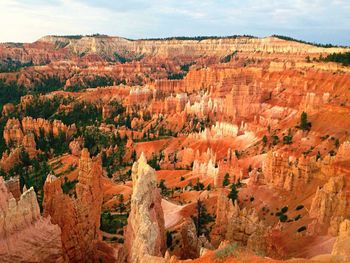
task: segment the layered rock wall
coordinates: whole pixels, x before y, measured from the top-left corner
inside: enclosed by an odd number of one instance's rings
[[[327,183],[321,188],[318,188],[312,202],[310,210],[310,217],[315,219],[318,224],[324,226],[329,226],[332,220],[346,216],[347,206],[348,205],[347,198],[345,191],[344,192],[345,181],[343,176],[337,176],[335,177],[331,177]]]
[[[270,151],[267,155],[263,164],[263,172],[266,183],[270,184],[276,187],[284,190],[291,191],[306,184],[310,182],[313,177],[313,174],[320,169],[315,160],[311,158],[309,158],[302,156],[297,160],[294,158],[289,156],[288,153],[279,153]]]
[[[213,242],[217,247],[222,240],[235,241],[253,250],[257,253],[265,253],[266,247],[266,239],[267,229],[259,218],[255,210],[247,210],[246,208],[240,209],[236,201],[234,204],[228,198],[223,190],[221,190],[218,196],[215,226],[212,233]]]
[[[321,48],[296,42],[292,42],[272,37],[262,38],[239,37],[235,38],[215,39],[207,39],[199,41],[195,40],[178,40],[174,39],[164,40],[145,40],[131,41],[118,37],[104,37],[100,38],[88,37],[83,37],[79,39],[69,39],[49,36],[40,39],[41,42],[57,43],[57,41],[68,43],[68,49],[81,53],[90,48],[96,52],[113,55],[113,50],[120,50],[124,49],[137,54],[143,54],[162,57],[187,56],[222,55],[221,56],[233,53],[234,51],[255,52],[286,53],[331,53],[347,50],[339,48]]]
[[[45,216],[51,216],[52,222],[58,224],[62,230],[62,242],[66,258],[73,262],[93,262],[99,260],[96,245],[101,240],[100,227],[100,217],[102,202],[102,184],[101,180],[102,174],[102,165],[100,157],[90,158],[88,150],[84,149],[81,154],[78,170],[79,170],[78,181],[73,192],[69,195],[63,192],[61,185],[61,180],[53,175],[48,175],[44,188],[44,199],[43,204]]]

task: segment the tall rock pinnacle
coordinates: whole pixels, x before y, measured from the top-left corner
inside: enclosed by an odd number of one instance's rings
[[[138,161],[134,163],[132,169],[133,191],[131,199],[131,211],[129,216],[125,243],[128,254],[128,262],[138,263],[144,261],[146,255],[155,256],[162,256],[165,250],[165,240],[164,217],[163,210],[161,206],[161,197],[157,185],[155,175],[155,171],[147,164],[147,160],[144,154],[142,153]]]

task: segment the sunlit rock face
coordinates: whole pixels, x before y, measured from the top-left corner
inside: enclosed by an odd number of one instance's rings
[[[227,240],[231,242],[238,242],[259,253],[266,253],[267,246],[266,241],[267,233],[267,229],[262,221],[260,221],[256,211],[254,210],[240,209],[236,201],[234,204],[228,198],[222,190],[218,197],[216,215],[215,227],[212,233],[213,241],[218,246],[222,240]]]
[[[344,189],[344,176],[338,176],[336,177],[331,177],[327,183],[321,188],[318,188],[312,202],[310,210],[310,216],[315,220],[314,224],[322,227],[326,227],[330,225],[329,231],[336,234],[338,230],[334,231],[331,227],[338,228],[341,221],[346,217],[347,213],[347,209],[348,203]],[[315,226],[315,232],[320,231],[319,227]]]
[[[145,156],[142,154],[137,162],[134,163],[132,169],[133,191],[131,199],[131,210],[127,226],[125,243],[128,254],[128,262],[133,262],[137,263],[142,262],[146,262],[144,257],[147,255],[162,257],[165,251],[165,241],[164,218],[163,211],[161,205],[161,197],[156,183],[154,170],[148,165]]]
[[[121,50],[120,54],[125,56],[136,57],[141,54],[162,57],[174,57],[178,56],[182,57],[189,56],[195,57],[215,55],[222,56],[235,51],[246,52],[253,52],[295,54],[308,54],[331,53],[347,49],[331,48],[324,49],[304,44],[289,42],[277,38],[271,37],[261,39],[255,38],[244,37],[229,39],[209,39],[200,41],[190,40],[185,41],[175,40],[161,41],[163,40],[133,41],[118,37],[107,37],[102,36],[94,37],[83,37],[74,39],[70,38],[50,36],[46,36],[31,44],[26,44],[22,47],[8,44],[1,45],[1,58],[12,57],[23,62],[28,62],[32,60],[34,64],[43,64],[52,61],[63,60],[69,58],[73,58],[79,55],[87,53],[97,54],[101,57],[113,59],[115,50]]]
[[[332,254],[333,255],[339,260],[349,260],[350,258],[350,222],[348,219],[341,222],[339,229],[339,233],[335,243],[333,247]]]
[[[21,124],[19,120],[17,119],[9,119],[5,127],[3,136],[6,143],[9,144],[11,141],[18,144],[23,140],[23,136],[24,136],[21,128]]]
[[[269,152],[266,157],[263,167],[264,175],[267,183],[274,185],[276,187],[290,191],[294,189],[299,188],[307,184],[311,181],[313,172],[318,169],[313,159],[302,157],[296,161],[289,157],[287,153],[279,153]]]
[[[63,252],[61,240],[61,231],[59,226],[51,223],[49,218],[44,218],[40,215],[40,211],[35,192],[33,188],[25,191],[17,201],[8,190],[2,178],[0,176],[0,262],[60,262],[63,258]]]
[[[87,149],[82,150],[78,168],[78,182],[75,187],[75,193],[71,196],[63,192],[61,185],[61,180],[53,175],[48,175],[45,183],[44,192],[44,199],[43,204],[45,216],[50,216],[53,223],[58,224],[62,230],[62,242],[66,258],[72,261],[77,261],[92,262],[99,259],[98,247],[96,245],[101,240],[100,227],[100,217],[102,201],[102,188],[101,184],[102,168],[100,157],[91,158]]]

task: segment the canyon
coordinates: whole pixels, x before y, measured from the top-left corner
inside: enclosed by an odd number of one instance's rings
[[[0,262],[121,262],[129,263],[224,262],[278,262],[282,261],[313,262],[349,261],[350,223],[350,134],[350,67],[336,62],[327,62],[320,59],[334,53],[349,54],[350,48],[314,45],[275,36],[260,38],[246,36],[133,40],[102,35],[88,36],[45,36],[32,43],[0,43],[0,113]]]

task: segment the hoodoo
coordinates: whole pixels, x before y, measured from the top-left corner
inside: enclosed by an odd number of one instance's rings
[[[138,263],[143,262],[147,262],[147,256],[155,256],[162,257],[164,254],[166,246],[165,241],[165,227],[163,210],[161,204],[161,197],[157,184],[154,169],[147,164],[147,160],[143,152],[138,160],[138,161],[133,164],[132,169],[133,192],[131,198],[131,209],[128,221],[128,225],[126,231],[125,245],[128,253],[128,262],[133,262]]]
[[[0,176],[0,262],[61,262],[63,259],[63,251],[61,241],[61,231],[59,226],[52,224],[48,218],[43,218],[40,214],[40,209],[36,197],[35,190],[31,188],[23,193],[18,201],[11,194],[6,187],[4,180]]]
[[[62,181],[54,175],[50,174],[47,177],[44,188],[44,200],[43,204],[44,210],[44,215],[50,216],[52,222],[59,225],[62,230],[62,243],[66,258],[73,262],[81,261],[88,262],[94,262],[99,259],[98,249],[96,245],[101,240],[100,227],[100,214],[102,202],[102,186],[101,182],[102,176],[102,166],[100,157],[91,158],[87,149],[83,149],[79,162],[77,183],[73,191],[68,193],[61,188]]]
[[[349,60],[350,48],[309,43],[282,36],[175,37],[171,38],[134,40],[97,34],[88,36],[46,36],[32,43],[0,43],[0,262],[103,262],[132,263],[277,262],[284,260],[299,262],[316,262],[349,261],[350,179],[350,64]],[[144,12],[148,10],[192,14],[182,9],[196,1],[174,8],[146,8],[137,1]],[[111,1],[107,12],[124,11],[129,3],[117,4]],[[77,3],[67,8],[82,7],[77,20],[92,3]],[[16,9],[22,7],[19,0],[14,4],[5,4]],[[199,6],[213,6],[215,1],[205,1]],[[197,20],[206,14],[195,8]],[[332,10],[341,4],[332,2]],[[100,8],[98,15],[107,10]],[[123,20],[130,16],[118,16]]]

